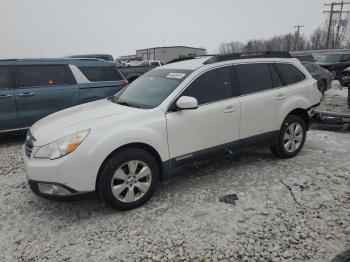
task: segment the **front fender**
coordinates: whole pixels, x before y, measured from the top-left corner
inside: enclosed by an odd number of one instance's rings
[[[79,154],[83,155],[85,159],[89,159],[88,163],[81,163],[88,166],[89,173],[85,175],[89,185],[94,184],[100,168],[104,161],[112,152],[121,147],[133,143],[141,143],[146,144],[156,150],[160,157],[162,162],[163,162],[169,159],[169,154],[167,146],[167,141],[166,130],[165,127],[158,133],[152,129],[144,128],[137,128],[119,131],[117,132],[113,131],[95,132],[92,130],[92,135],[87,137],[88,140],[83,142],[78,148]]]

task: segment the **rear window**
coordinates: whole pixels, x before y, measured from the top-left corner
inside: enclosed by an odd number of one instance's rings
[[[289,85],[297,83],[302,81],[306,79],[306,76],[298,69],[293,65],[289,64],[277,63],[275,65],[280,74],[281,77],[284,84],[285,85]]]
[[[81,71],[89,81],[94,82],[113,81],[119,81],[124,79],[115,67],[108,66],[110,67],[78,67]]]
[[[19,70],[19,86],[22,88],[36,86],[47,86],[64,85],[77,84],[70,70],[64,65],[39,65],[41,66],[34,65],[29,66],[20,66],[18,70]]]
[[[12,78],[11,67],[7,66],[0,66],[0,90],[8,89],[12,88]]]

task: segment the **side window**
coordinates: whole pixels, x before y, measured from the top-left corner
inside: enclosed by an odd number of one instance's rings
[[[345,61],[350,61],[350,54],[347,54],[343,56],[342,60]]]
[[[64,65],[52,65],[42,66],[32,65],[30,66],[19,66],[19,84],[20,88],[30,87],[35,86],[43,86],[41,87],[49,86],[62,85],[66,85],[77,84],[70,70]]]
[[[281,81],[280,77],[277,72],[275,68],[271,63],[269,66],[271,74],[272,82],[274,88],[282,87],[283,85],[282,81]]]
[[[240,87],[242,95],[247,94],[253,93],[270,89],[273,87],[271,77],[270,69],[268,64],[244,64],[235,66]]]
[[[12,87],[12,71],[10,66],[0,66],[0,90],[11,89]]]
[[[217,101],[229,98],[231,98],[233,93],[232,90],[231,71],[230,66],[214,69],[213,69],[203,74],[193,81],[180,96],[188,96],[195,97],[198,101],[199,105]]]
[[[289,64],[277,63],[275,64],[279,72],[281,77],[284,84],[285,85],[289,85],[297,83],[302,81],[306,79],[306,76],[298,69],[293,65]]]
[[[115,67],[110,67],[112,66],[106,67],[107,66],[101,67],[91,66],[93,67],[88,66],[84,67],[85,66],[80,66],[79,68],[89,81],[94,82],[112,81],[116,81],[123,80],[123,78]]]

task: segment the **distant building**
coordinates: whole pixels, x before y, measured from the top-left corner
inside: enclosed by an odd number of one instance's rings
[[[183,46],[170,46],[168,47],[157,47],[137,50],[136,55],[138,60],[158,60],[164,63],[166,63],[176,58],[185,57],[196,56],[205,55],[206,53],[206,49]]]

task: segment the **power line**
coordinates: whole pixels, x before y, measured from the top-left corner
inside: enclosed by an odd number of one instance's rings
[[[296,52],[298,48],[298,44],[300,36],[300,28],[305,27],[302,25],[297,25],[293,27],[296,28],[297,28],[297,33],[295,39],[295,50]]]
[[[332,45],[333,49],[335,46],[335,42],[338,41],[340,26],[341,20],[343,13],[349,13],[349,11],[343,11],[344,4],[345,5],[346,5],[350,4],[350,2],[346,2],[342,1],[343,2],[333,2],[328,4],[324,4],[324,6],[329,6],[332,8],[329,10],[323,12],[325,13],[329,13],[329,21],[327,33],[327,38],[326,47],[328,50],[329,46],[330,38],[332,25],[333,21],[333,15],[335,14],[339,14],[339,18],[336,36],[335,38],[333,37]],[[336,6],[340,6],[340,10],[334,10],[335,5]]]

